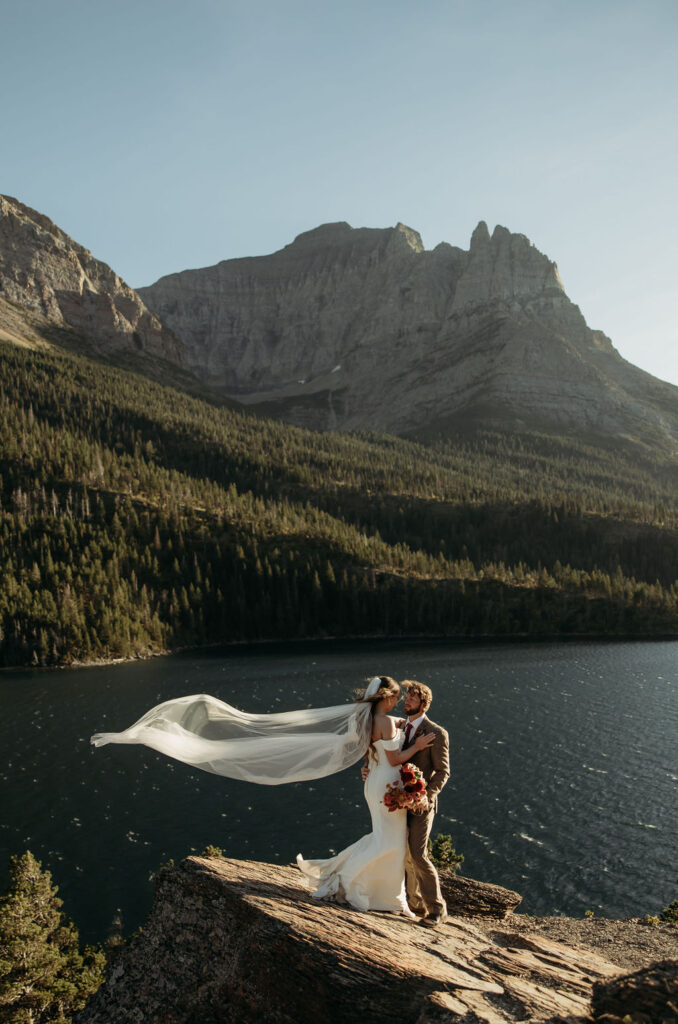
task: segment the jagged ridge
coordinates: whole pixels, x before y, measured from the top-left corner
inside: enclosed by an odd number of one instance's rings
[[[102,357],[127,364],[156,379],[166,378],[194,393],[203,387],[299,425],[325,429],[372,429],[425,438],[480,425],[574,435],[589,441],[629,441],[673,455],[678,448],[678,390],[623,361],[603,332],[590,330],[580,310],[566,296],[556,265],[522,236],[497,225],[491,236],[484,221],[475,228],[468,251],[443,243],[427,252],[417,232],[401,224],[386,229],[354,228],[344,222],[319,226],[270,256],[225,261],[213,267],[171,275],[137,292],[45,217],[11,198],[0,197],[0,330],[14,339],[16,322],[8,302],[52,324],[75,328]]]

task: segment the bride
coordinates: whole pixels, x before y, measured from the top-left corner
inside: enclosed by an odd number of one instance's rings
[[[348,904],[357,909],[401,913],[410,918],[417,919],[408,907],[405,888],[405,860],[407,837],[407,811],[403,809],[389,812],[383,802],[387,784],[396,782],[399,777],[399,766],[405,763],[418,751],[434,742],[433,734],[421,735],[408,749],[400,750],[403,734],[389,714],[400,698],[400,686],[391,677],[374,677],[361,699],[372,704],[372,726],[369,753],[372,763],[365,785],[365,795],[372,821],[372,831],[333,857],[325,860],[305,860],[300,853],[296,858],[299,867],[314,890],[312,894],[317,899],[331,899]]]
[[[261,715],[245,713],[207,694],[193,695],[169,700],[151,709],[125,731],[92,735],[91,742],[96,748],[108,744],[142,744],[192,766],[223,776],[270,786],[321,778],[345,769],[368,754],[373,762],[365,786],[365,793],[374,831],[326,862],[298,859],[299,867],[315,889],[314,895],[343,901],[360,910],[386,910],[411,915],[405,898],[404,877],[407,811],[388,812],[382,801],[388,785],[398,778],[398,767],[435,739],[431,734],[421,736],[408,748],[401,752],[402,734],[389,714],[399,699],[400,686],[388,676],[376,676],[370,682],[361,699],[353,703],[324,708]]]

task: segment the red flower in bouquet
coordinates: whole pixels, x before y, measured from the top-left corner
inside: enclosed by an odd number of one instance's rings
[[[388,784],[383,801],[389,812],[401,809],[415,811],[424,811],[428,809],[428,799],[426,795],[426,783],[420,768],[408,762],[400,768],[400,782],[396,784]]]

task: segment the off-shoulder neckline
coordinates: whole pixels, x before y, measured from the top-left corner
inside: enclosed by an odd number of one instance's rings
[[[371,741],[375,744],[381,742],[387,743],[388,742],[392,742],[398,738],[398,733],[403,731],[397,728],[394,736],[387,740],[381,738]]]
[[[381,738],[371,741],[372,743],[385,742],[393,742],[397,737],[398,733],[404,731],[396,725],[396,734],[388,740],[385,740]],[[390,715],[386,715],[390,720],[396,723],[402,718]]]

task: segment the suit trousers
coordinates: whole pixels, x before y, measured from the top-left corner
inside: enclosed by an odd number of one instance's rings
[[[417,814],[408,813],[408,838],[405,864],[407,896],[412,911],[430,914],[447,914],[446,904],[442,896],[438,874],[428,855],[428,841],[431,831],[436,808],[431,808],[427,814]]]

